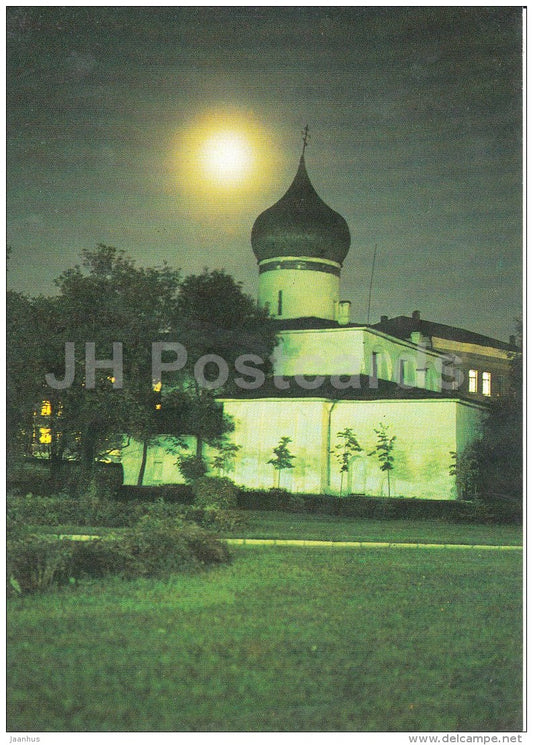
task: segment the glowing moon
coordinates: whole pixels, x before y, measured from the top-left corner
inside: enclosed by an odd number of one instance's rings
[[[259,123],[250,113],[227,109],[215,109],[197,116],[185,124],[176,134],[175,166],[179,188],[180,198],[186,201],[191,214],[201,214],[203,220],[212,219],[220,222],[220,214],[241,213],[245,204],[249,204],[262,193],[269,180],[271,171],[279,165],[278,155],[281,151],[270,131],[263,123]]]
[[[250,172],[254,161],[254,155],[252,145],[242,133],[231,131],[221,131],[210,136],[203,145],[200,152],[200,159],[205,175],[220,183],[235,184],[246,178]]]

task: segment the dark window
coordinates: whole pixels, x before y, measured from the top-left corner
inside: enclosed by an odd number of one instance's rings
[[[283,301],[282,294],[282,290],[279,290],[278,293],[278,315],[282,315],[282,299]]]

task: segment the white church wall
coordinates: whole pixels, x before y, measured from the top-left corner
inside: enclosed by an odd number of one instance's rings
[[[380,471],[378,457],[367,455],[375,449],[377,438],[375,431],[382,422],[389,427],[389,436],[396,436],[394,447],[394,468],[391,474],[391,496],[436,499],[455,499],[454,479],[449,472],[451,461],[450,453],[461,449],[474,437],[483,413],[479,408],[453,400],[417,400],[339,401],[269,399],[257,401],[227,401],[224,408],[236,421],[235,442],[241,446],[235,469],[235,481],[251,488],[271,488],[275,483],[275,471],[267,462],[272,456],[272,449],[283,435],[291,437],[290,450],[295,456],[295,468],[281,472],[281,486],[294,492],[339,494],[341,477],[337,461],[332,453],[338,441],[337,433],[348,427],[352,428],[364,451],[354,458],[344,482],[343,493],[358,493],[373,496],[388,496],[387,473]]]
[[[185,483],[176,464],[178,454],[167,452],[171,442],[162,435],[149,446],[143,482],[144,485],[153,485]],[[131,438],[129,444],[121,449],[121,458],[124,474],[124,484],[136,486],[141,464],[143,447],[141,442]],[[185,453],[195,452],[195,437],[183,437],[184,442],[188,445],[188,450],[181,450]]]
[[[351,465],[349,477],[349,485],[353,493],[363,493],[370,496],[388,496],[387,473],[380,470],[377,455],[369,456],[378,443],[376,431],[382,422],[388,428],[387,435],[396,437],[393,447],[394,467],[390,473],[391,496],[436,499],[453,499],[454,478],[449,475],[450,454],[456,447],[456,401],[405,400],[404,401],[339,402],[333,410],[331,427],[333,444],[337,442],[336,433],[348,427],[352,428],[364,452],[355,457]],[[332,469],[331,491],[338,494],[340,485],[340,474],[336,461]]]
[[[364,359],[362,373],[371,377],[375,376],[377,366],[377,375],[379,379],[403,383],[409,386],[437,391],[441,391],[442,357],[428,349],[389,336],[373,329],[360,328],[363,339]],[[404,375],[402,382],[402,368]]]
[[[288,376],[301,375],[351,375],[355,376],[364,375],[388,381],[401,382],[407,386],[441,391],[442,360],[441,356],[426,349],[394,338],[365,327],[347,327],[345,328],[283,331],[280,335],[280,341],[272,356],[275,374]]]
[[[280,477],[280,488],[307,493],[321,493],[322,474],[325,464],[323,459],[324,423],[325,406],[323,400],[269,399],[252,401],[236,400],[226,401],[224,405],[225,412],[233,417],[236,427],[231,439],[241,447],[235,463],[234,480],[239,484],[252,488],[270,489],[277,484],[277,475],[273,466],[267,463],[273,456],[273,448],[277,446],[282,436],[290,437],[292,441],[288,446],[291,453],[295,455],[294,468],[283,470]]]
[[[263,307],[268,303],[270,313],[277,318],[295,318],[309,316],[314,316],[331,320],[335,320],[336,306],[339,300],[339,277],[332,273],[303,269],[283,269],[266,271],[260,274],[258,298],[259,306]],[[299,257],[283,257],[285,261],[291,259],[296,261]],[[324,261],[324,262],[338,268],[338,264]],[[308,264],[311,263],[306,257],[300,258]]]
[[[272,356],[275,374],[288,376],[301,375],[358,375],[362,372],[363,360],[362,328],[343,328],[341,329],[323,329],[308,331],[288,331],[280,334],[280,340]]]
[[[353,493],[379,497],[388,495],[387,474],[381,471],[376,455],[369,456],[377,444],[376,430],[382,423],[389,427],[387,435],[396,437],[393,451],[394,467],[391,473],[391,496],[432,499],[453,499],[456,495],[454,479],[449,472],[452,452],[460,452],[476,436],[484,413],[480,407],[455,400],[427,400],[327,401],[323,399],[278,399],[225,401],[225,412],[234,418],[235,430],[230,437],[240,448],[230,477],[238,484],[251,488],[269,489],[277,485],[277,472],[268,462],[282,437],[290,437],[289,450],[295,457],[294,468],[281,471],[280,487],[296,493],[322,493],[339,494],[341,478],[338,464],[333,452],[338,441],[337,433],[350,426],[364,451],[352,458],[349,472],[344,476],[343,494]],[[148,449],[144,485],[184,483],[176,464],[176,454],[168,454],[166,439],[162,437]],[[132,441],[122,452],[125,484],[136,484],[142,455],[142,444]],[[194,438],[189,438],[189,452],[194,452]]]

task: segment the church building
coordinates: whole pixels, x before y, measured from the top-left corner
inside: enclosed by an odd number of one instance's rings
[[[274,375],[258,387],[244,388],[222,400],[225,413],[232,417],[236,429],[228,436],[239,450],[225,475],[244,487],[268,489],[276,485],[279,474],[281,487],[296,494],[340,494],[358,494],[420,498],[429,499],[457,499],[456,479],[450,473],[454,453],[460,453],[476,437],[490,397],[506,394],[509,382],[509,355],[516,349],[513,337],[508,344],[466,330],[424,320],[419,311],[392,319],[385,316],[375,325],[352,323],[349,303],[340,294],[341,268],[351,245],[348,223],[318,196],[306,172],[305,145],[294,180],[282,198],[256,218],[250,237],[259,272],[258,302],[276,321],[279,342],[273,353]],[[144,485],[178,483],[182,480],[173,455],[167,454],[163,438],[148,451]],[[122,451],[125,483],[136,484],[142,447],[134,443]],[[273,450],[286,436],[293,466],[278,473],[270,462]],[[392,468],[385,472],[376,452],[378,430],[392,442]],[[351,430],[362,450],[351,453],[342,472],[338,457],[346,429]],[[215,453],[205,449],[207,463]]]

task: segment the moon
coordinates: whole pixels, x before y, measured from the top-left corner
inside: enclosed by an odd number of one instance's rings
[[[221,185],[235,185],[242,181],[250,174],[254,160],[254,152],[251,144],[244,134],[236,131],[227,130],[216,132],[206,139],[200,151],[200,161],[205,175]]]
[[[186,200],[191,214],[201,215],[203,219],[221,220],[221,215],[238,214],[263,192],[270,179],[270,175],[279,164],[280,147],[269,128],[249,112],[215,108],[196,116],[186,122],[177,130],[175,143],[169,153],[175,160],[171,166],[176,175],[180,198]]]

